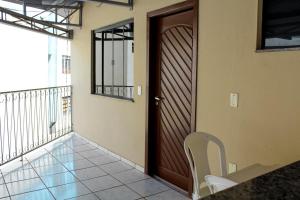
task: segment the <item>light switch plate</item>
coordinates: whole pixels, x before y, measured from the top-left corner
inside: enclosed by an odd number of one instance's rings
[[[142,86],[140,85],[138,85],[137,90],[138,96],[141,96],[142,94]]]
[[[230,96],[230,107],[234,108],[238,108],[239,100],[239,94],[237,93],[231,93]]]
[[[228,174],[231,174],[237,172],[237,164],[233,163],[229,163]]]

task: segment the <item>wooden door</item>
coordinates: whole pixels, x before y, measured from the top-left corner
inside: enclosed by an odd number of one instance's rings
[[[155,148],[154,163],[154,174],[170,183],[179,187],[187,191],[189,187],[190,179],[190,171],[187,159],[185,155],[183,144],[186,136],[193,131],[193,117],[195,108],[193,98],[195,94],[195,82],[193,73],[195,73],[194,64],[194,41],[193,37],[194,33],[193,23],[194,15],[194,10],[191,9],[174,14],[157,18],[156,25],[155,47],[156,57],[154,74],[153,74],[155,86],[152,99],[149,100],[154,102],[154,107],[155,111],[154,118],[155,125],[154,132],[155,137],[154,142]]]

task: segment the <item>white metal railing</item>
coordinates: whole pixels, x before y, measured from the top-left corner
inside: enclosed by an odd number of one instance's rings
[[[72,86],[64,86],[62,87],[56,87],[7,92],[0,92],[0,165],[21,157],[25,154],[30,152],[60,137],[72,132]]]

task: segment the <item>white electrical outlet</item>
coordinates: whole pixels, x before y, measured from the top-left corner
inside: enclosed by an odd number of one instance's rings
[[[142,94],[142,86],[140,85],[137,87],[138,91],[137,89],[138,96],[141,96]]]
[[[237,164],[233,163],[229,163],[228,174],[231,174],[237,172]]]
[[[235,108],[237,108],[239,103],[239,94],[237,93],[231,93],[230,96],[230,107]]]

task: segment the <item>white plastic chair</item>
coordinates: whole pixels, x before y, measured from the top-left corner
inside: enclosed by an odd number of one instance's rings
[[[223,190],[227,189],[236,185],[237,185],[237,183],[225,178],[211,175],[206,175],[205,178],[206,183],[210,190],[211,194],[213,194]]]
[[[201,132],[196,132],[189,135],[185,138],[184,145],[185,152],[187,156],[191,170],[193,178],[194,187],[193,188],[193,199],[196,200],[201,198],[200,189],[200,185],[205,182],[205,176],[211,174],[209,164],[207,150],[208,152],[208,146],[209,142],[214,142],[219,148],[220,160],[221,176],[227,176],[227,167],[226,162],[225,149],[223,143],[216,137],[210,134],[205,133]]]

